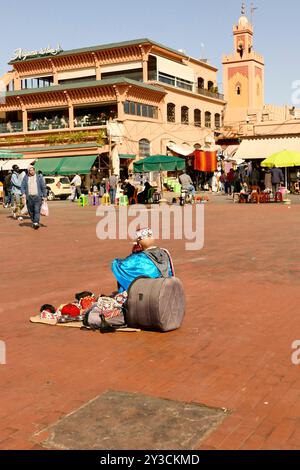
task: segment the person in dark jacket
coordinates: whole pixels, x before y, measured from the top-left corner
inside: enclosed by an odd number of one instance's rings
[[[145,188],[142,192],[138,194],[138,203],[141,204],[146,204],[148,199],[148,195],[149,191],[151,188],[152,187],[149,182],[146,182],[145,184]]]
[[[273,192],[275,195],[278,190],[279,190],[280,186],[284,184],[284,176],[282,170],[279,168],[274,167],[271,169],[272,181]]]
[[[124,191],[124,196],[125,194],[128,198],[129,199],[133,197],[135,192],[135,187],[128,181],[130,180],[125,180],[125,182],[122,188]]]
[[[28,175],[24,176],[24,178],[21,187],[21,191],[23,198],[26,197],[27,209],[33,224],[32,226],[35,230],[39,229],[40,225],[40,213],[42,202],[47,199],[47,191],[43,176],[36,174],[34,167],[30,166],[28,170]]]

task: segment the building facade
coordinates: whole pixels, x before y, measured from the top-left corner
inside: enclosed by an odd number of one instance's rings
[[[94,155],[100,169],[119,172],[119,165],[126,167],[133,158],[140,158],[152,154],[167,154],[174,145],[180,154],[180,146],[194,148],[213,145],[214,138],[221,130],[225,102],[217,87],[217,69],[206,62],[189,57],[185,54],[146,39],[68,51],[57,50],[29,51],[18,50],[10,64],[12,70],[1,79],[6,87],[5,99],[0,101],[0,147],[22,150],[25,157],[32,158]]]

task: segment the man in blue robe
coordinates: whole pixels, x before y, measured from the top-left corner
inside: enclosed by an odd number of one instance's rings
[[[136,244],[131,255],[124,259],[115,259],[112,264],[112,270],[118,282],[119,292],[127,291],[132,282],[139,277],[143,277],[156,278],[165,277],[165,278],[174,276],[174,271],[171,257],[167,250],[155,246],[155,242],[152,231],[149,228],[138,231],[136,235]]]

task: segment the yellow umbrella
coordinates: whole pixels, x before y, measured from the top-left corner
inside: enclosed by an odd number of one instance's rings
[[[285,168],[285,182],[286,188],[288,187],[287,178],[287,167],[300,166],[300,153],[293,151],[289,150],[286,150],[273,154],[262,162],[261,165],[263,167],[270,167]]]
[[[300,166],[300,153],[298,152],[288,150],[284,150],[273,154],[262,162],[261,165],[263,167],[271,167],[284,168],[296,166]]]

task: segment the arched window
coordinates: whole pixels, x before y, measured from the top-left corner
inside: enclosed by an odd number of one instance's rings
[[[208,81],[208,89],[209,91],[213,91],[214,85],[215,84],[211,81]]]
[[[237,83],[236,88],[236,93],[237,95],[241,95],[241,84],[239,83]]]
[[[201,111],[199,109],[195,109],[194,112],[194,125],[197,127],[201,127]]]
[[[221,116],[218,112],[216,115],[215,113],[215,127],[216,129],[220,129],[221,127]]]
[[[195,150],[200,150],[201,149],[201,145],[198,143],[197,142],[194,146]]]
[[[189,124],[189,108],[185,106],[184,105],[181,109],[181,123],[187,125]]]
[[[175,123],[175,112],[176,108],[175,104],[171,103],[168,103],[167,108],[167,122],[170,122]]]
[[[150,141],[146,139],[141,139],[139,142],[139,156],[143,158],[145,157],[150,156]]]
[[[211,113],[209,112],[205,112],[205,127],[210,128],[211,128]]]
[[[204,89],[205,85],[205,82],[203,78],[201,77],[199,77],[198,80],[198,88],[200,89]]]

